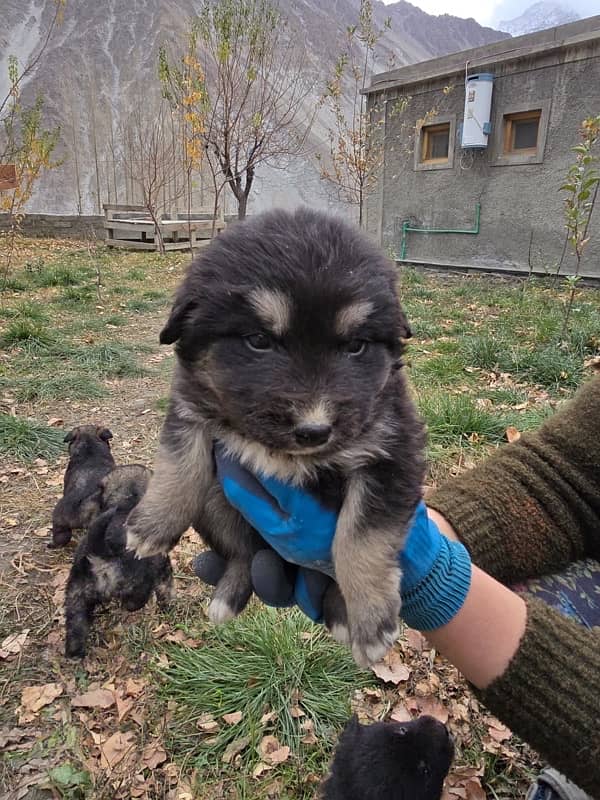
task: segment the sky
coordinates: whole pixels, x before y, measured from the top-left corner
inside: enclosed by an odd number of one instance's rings
[[[536,0],[493,0],[453,0],[408,0],[428,13],[437,15],[446,13],[465,18],[473,17],[482,25],[495,25],[501,20],[509,20],[520,15],[528,6],[533,5]],[[561,4],[577,12],[582,16],[591,16],[595,14],[600,14],[600,0],[562,0]],[[396,0],[383,0],[387,5]]]

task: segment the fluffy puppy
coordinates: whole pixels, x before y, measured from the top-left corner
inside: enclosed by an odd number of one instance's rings
[[[144,606],[154,590],[158,604],[165,605],[171,599],[173,580],[169,557],[160,555],[140,560],[125,550],[125,532],[124,525],[127,515],[143,496],[152,472],[142,465],[125,465],[116,467],[100,482],[100,514],[93,523],[76,550],[66,589],[66,657],[84,657],[89,629],[96,606],[116,598],[127,611],[134,611]]]
[[[402,723],[385,722],[364,726],[360,724],[355,716],[349,722],[341,735],[333,760],[330,773],[321,790],[322,800],[440,800],[444,780],[450,768],[454,754],[454,745],[446,727],[432,717],[424,716],[410,722]]]
[[[102,478],[116,466],[111,452],[109,442],[114,436],[108,428],[95,425],[83,425],[74,428],[65,436],[64,441],[69,447],[69,462],[64,476],[63,495],[53,510],[51,540],[48,544],[48,548],[57,548],[65,545],[72,539],[72,529],[88,527],[99,512],[99,489]]]
[[[329,621],[341,639],[350,639],[356,661],[365,665],[381,658],[397,636],[400,573],[397,555],[420,496],[423,473],[423,427],[406,392],[401,357],[410,329],[397,299],[395,268],[367,236],[337,218],[304,208],[293,212],[273,211],[230,227],[193,260],[160,338],[162,343],[176,343],[177,363],[154,473],[148,491],[128,520],[128,545],[141,557],[170,551],[190,523],[229,564],[210,602],[209,617],[218,623],[240,612],[251,595],[250,560],[265,543],[226,501],[215,479],[212,454],[215,439],[249,469],[312,489],[325,505],[341,509],[333,545],[335,576],[343,597],[329,603]],[[348,628],[343,627],[346,601]]]

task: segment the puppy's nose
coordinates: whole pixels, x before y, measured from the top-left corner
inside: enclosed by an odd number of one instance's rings
[[[324,444],[329,440],[332,430],[332,426],[328,424],[316,423],[306,423],[295,428],[295,438],[299,444],[309,446],[315,446]]]

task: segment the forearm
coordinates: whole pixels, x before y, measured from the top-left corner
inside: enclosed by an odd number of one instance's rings
[[[583,386],[574,399],[546,422],[538,432],[525,436],[517,443],[502,447],[482,464],[447,483],[427,497],[428,505],[440,512],[450,523],[470,552],[473,562],[502,582],[509,584],[528,578],[559,571],[572,561],[589,556],[600,558],[600,376]]]
[[[526,619],[526,606],[524,600],[478,568],[473,565],[469,592],[461,609],[451,621],[441,628],[425,633],[431,644],[459,669],[464,676],[477,688],[484,689],[495,679],[504,673],[517,650],[525,629]]]

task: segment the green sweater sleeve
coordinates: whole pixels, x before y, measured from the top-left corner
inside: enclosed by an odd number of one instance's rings
[[[574,560],[589,556],[600,559],[600,376],[585,384],[575,397],[537,431],[498,451],[484,463],[428,496],[427,503],[445,516],[468,548],[475,564],[506,584],[560,570]],[[527,628],[507,670],[478,696],[510,728],[583,789],[600,800],[600,628],[586,629],[535,599],[527,599]]]

